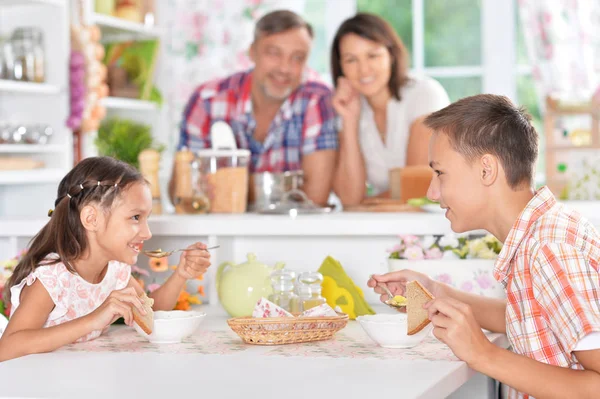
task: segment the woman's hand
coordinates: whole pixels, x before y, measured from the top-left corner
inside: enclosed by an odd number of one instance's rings
[[[360,111],[361,107],[359,94],[350,84],[348,80],[344,77],[339,77],[337,81],[337,86],[333,98],[332,103],[335,110],[343,119],[344,127],[342,130],[346,130],[352,124],[357,127],[360,116]]]
[[[91,313],[84,317],[89,318],[91,331],[101,330],[113,323],[122,316],[126,325],[133,326],[133,319],[132,306],[134,306],[139,310],[141,314],[146,314],[141,301],[133,287],[129,287],[121,290],[113,291],[99,307]]]
[[[185,279],[194,279],[204,274],[211,264],[210,259],[210,253],[206,250],[207,246],[204,244],[199,242],[189,246],[186,251],[182,252],[179,263],[177,268],[177,272],[179,276]]]

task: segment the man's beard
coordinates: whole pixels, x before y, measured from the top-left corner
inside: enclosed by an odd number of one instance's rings
[[[262,84],[261,83],[260,88],[263,93],[269,100],[282,101],[288,98],[292,91],[292,88],[289,87],[285,89],[285,90],[282,94],[278,94],[278,95],[269,90],[267,84]]]

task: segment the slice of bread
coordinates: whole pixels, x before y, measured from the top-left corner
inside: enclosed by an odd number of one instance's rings
[[[434,299],[433,295],[421,284],[417,280],[407,283],[405,296],[407,300],[406,310],[407,312],[407,335],[413,335],[417,333],[430,323],[427,310],[423,308],[423,305],[433,299]]]
[[[133,306],[133,319],[144,332],[149,335],[152,334],[153,326],[153,310],[152,308],[154,301],[153,299],[149,297],[144,293],[138,297],[141,300],[143,307],[146,311],[146,315],[142,315],[138,310],[137,307]]]

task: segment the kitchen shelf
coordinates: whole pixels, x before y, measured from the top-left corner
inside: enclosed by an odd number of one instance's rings
[[[65,145],[55,144],[47,144],[43,145],[35,144],[0,144],[0,154],[24,154],[47,153],[61,153],[65,151]]]
[[[90,23],[99,26],[102,32],[102,37],[101,41],[140,40],[145,39],[151,39],[160,38],[162,35],[162,30],[154,26],[148,26],[141,24],[106,15],[95,13],[90,16]]]
[[[21,170],[0,171],[0,185],[29,185],[41,183],[58,183],[66,174],[69,170],[48,168],[40,168],[42,169]]]
[[[38,83],[26,82],[7,80],[0,80],[0,92],[26,93],[29,94],[57,94],[60,92],[60,88],[58,86],[44,83]]]
[[[0,0],[0,7],[5,6],[17,6],[40,5],[48,5],[53,6],[62,7],[66,6],[66,0]]]
[[[121,110],[144,111],[154,111],[158,109],[158,105],[153,102],[133,99],[113,97],[109,97],[102,99],[102,105],[109,109]]]

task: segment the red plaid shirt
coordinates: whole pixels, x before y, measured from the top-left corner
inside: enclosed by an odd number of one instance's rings
[[[250,166],[250,172],[282,172],[302,169],[302,156],[321,150],[336,150],[338,146],[335,112],[332,105],[332,92],[326,85],[309,77],[286,99],[271,124],[264,143],[259,142],[252,137],[256,126],[252,111],[251,91],[252,70],[233,74],[225,79],[211,81],[202,85],[195,90],[185,110],[181,130],[179,148],[186,147],[193,151],[211,147],[210,128],[215,121],[224,121],[230,125],[235,135],[238,148],[250,149],[252,160]]]
[[[593,225],[577,213],[558,203],[547,187],[540,189],[522,212],[508,235],[494,269],[495,278],[505,286],[507,292],[506,331],[514,352],[547,364],[575,369],[583,369],[572,352],[578,342],[586,335],[600,330],[600,235]],[[531,398],[526,394],[511,390],[510,398]]]

